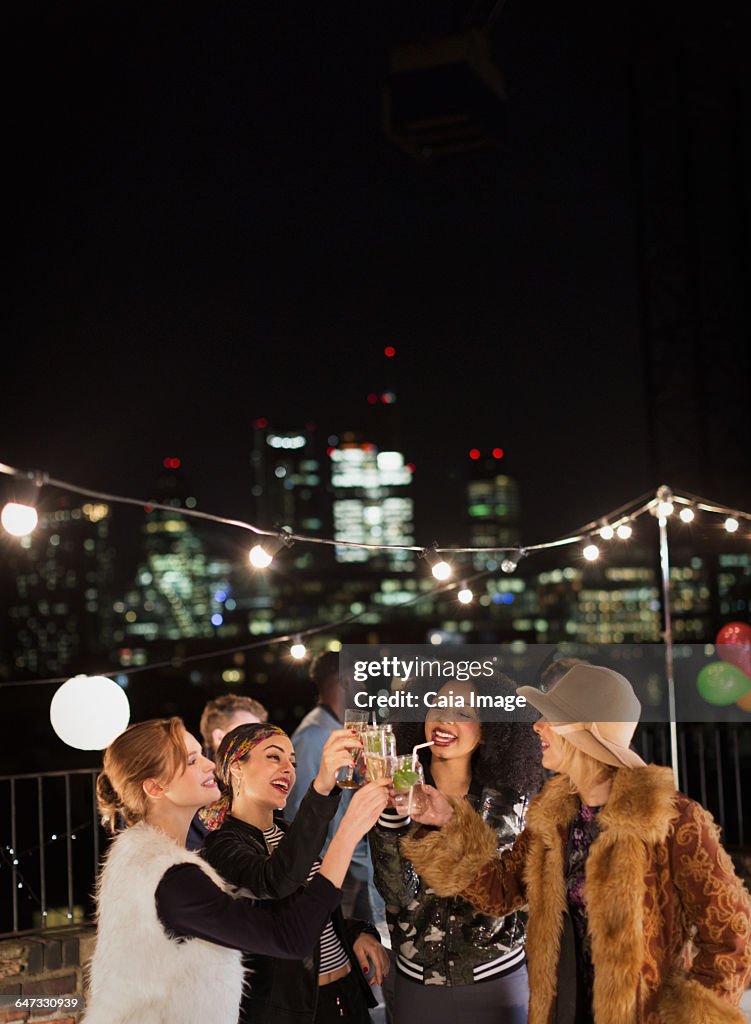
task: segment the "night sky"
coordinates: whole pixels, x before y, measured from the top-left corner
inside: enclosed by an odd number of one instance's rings
[[[0,460],[94,487],[148,496],[164,455],[179,455],[202,508],[231,516],[249,515],[248,459],[252,419],[263,415],[282,429],[314,421],[325,435],[365,425],[369,391],[395,390],[404,452],[417,465],[418,540],[462,541],[461,492],[469,447],[504,447],[507,469],[521,480],[528,543],[558,535],[659,483],[650,457],[640,297],[638,189],[635,184],[633,102],[629,85],[648,4],[615,9],[592,2],[568,5],[542,0],[508,0],[491,31],[494,54],[508,84],[507,127],[500,150],[443,161],[416,161],[392,144],[382,131],[381,92],[392,42],[459,31],[468,12],[491,5],[403,0],[387,3],[177,4],[41,3],[5,17],[12,45],[6,159],[12,266]],[[747,476],[732,458],[712,497],[733,504],[748,495]],[[728,3],[709,25],[689,21],[700,39],[721,28],[720,49],[732,39],[742,5]],[[744,346],[737,340],[725,373],[735,387]],[[734,337],[748,340],[748,307],[736,314]],[[748,232],[743,265],[735,281],[748,275]],[[398,349],[394,361],[381,354],[389,343]]]

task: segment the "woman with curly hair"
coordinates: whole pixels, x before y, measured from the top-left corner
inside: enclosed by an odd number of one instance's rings
[[[524,943],[525,921],[519,911],[506,916],[482,914],[462,898],[445,899],[436,895],[424,882],[403,852],[402,841],[413,829],[410,819],[386,810],[370,835],[376,885],[385,901],[395,963],[393,1018],[396,1023],[429,1020],[434,1024],[456,1024],[457,1020],[472,1020],[474,1024],[524,1024],[527,1019],[528,993]],[[499,850],[512,843],[522,828],[527,801],[540,786],[539,748],[530,723],[491,721],[492,712],[472,708],[471,694],[496,697],[514,695],[510,682],[475,682],[448,682],[439,690],[435,703],[449,703],[454,709],[431,708],[423,722],[394,723],[398,752],[409,753],[417,743],[432,743],[420,752],[426,783],[445,795],[481,807],[492,807],[496,839]],[[436,683],[422,681],[409,689],[418,696],[417,706],[428,706],[427,693]]]

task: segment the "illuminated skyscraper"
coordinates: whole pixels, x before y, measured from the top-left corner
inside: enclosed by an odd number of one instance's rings
[[[266,419],[260,418],[254,422],[253,445],[251,460],[253,482],[251,493],[253,498],[252,517],[254,524],[269,530],[285,525],[296,532],[312,535],[321,535],[330,531],[329,499],[324,478],[323,453],[317,450],[313,425],[309,424],[302,430],[277,430],[272,428]],[[300,569],[316,563],[322,553],[311,546],[297,546],[286,560]]]
[[[93,671],[110,650],[112,637],[112,576],[114,555],[110,540],[111,508],[102,502],[76,501],[65,494],[54,498],[48,510],[40,512],[38,525],[32,534],[19,540],[9,560],[15,591],[9,610],[13,668],[20,673],[50,675]]]
[[[180,513],[181,506],[194,507],[196,502],[188,493],[178,459],[165,459],[164,470],[157,483],[157,500],[160,504],[170,506],[170,510],[147,508],[143,527],[144,553],[133,583],[115,609],[121,618],[115,637],[123,664],[137,663],[146,659],[138,644],[156,641],[171,641],[214,636],[224,625],[225,613],[235,608],[230,579],[231,567],[228,561],[210,557],[191,520]]]
[[[514,547],[520,543],[521,509],[519,485],[514,478],[501,472],[504,451],[497,447],[484,454],[478,449],[470,449],[470,479],[467,485],[467,508],[469,524],[469,544],[473,547]],[[478,569],[488,568],[488,563],[500,564],[503,555],[480,553],[473,556],[474,567]]]
[[[374,444],[361,442],[355,435],[345,434],[338,445],[329,449],[333,493],[334,539],[368,544],[401,545],[414,545],[414,506],[410,491],[412,483],[412,466],[405,464],[403,453],[396,451],[378,451]],[[371,567],[391,571],[409,571],[415,567],[415,554],[407,551],[375,552],[342,546],[335,549],[338,562],[367,562]]]

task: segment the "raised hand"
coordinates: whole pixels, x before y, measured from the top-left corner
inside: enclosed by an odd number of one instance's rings
[[[447,798],[434,787],[425,783],[421,788],[419,805],[413,808],[411,817],[414,822],[441,827],[447,823],[453,815],[453,808]]]
[[[361,748],[362,742],[359,736],[355,736],[349,728],[343,728],[332,732],[324,745],[318,773],[312,785],[320,795],[328,795],[335,786],[337,774],[340,769],[349,766],[352,762],[352,749],[356,747]]]
[[[355,793],[339,826],[358,835],[358,839],[367,833],[376,823],[380,815],[388,803],[390,779],[387,778],[368,783]]]

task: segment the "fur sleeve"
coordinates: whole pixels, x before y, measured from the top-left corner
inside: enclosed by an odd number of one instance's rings
[[[455,813],[447,825],[420,838],[410,837],[402,840],[402,849],[426,884],[440,896],[445,897],[461,894],[481,910],[485,910],[483,894],[477,886],[478,880],[492,880],[500,871],[496,833],[487,826],[466,800],[450,798]],[[472,896],[464,891],[472,888]],[[491,899],[498,899],[495,892]]]

